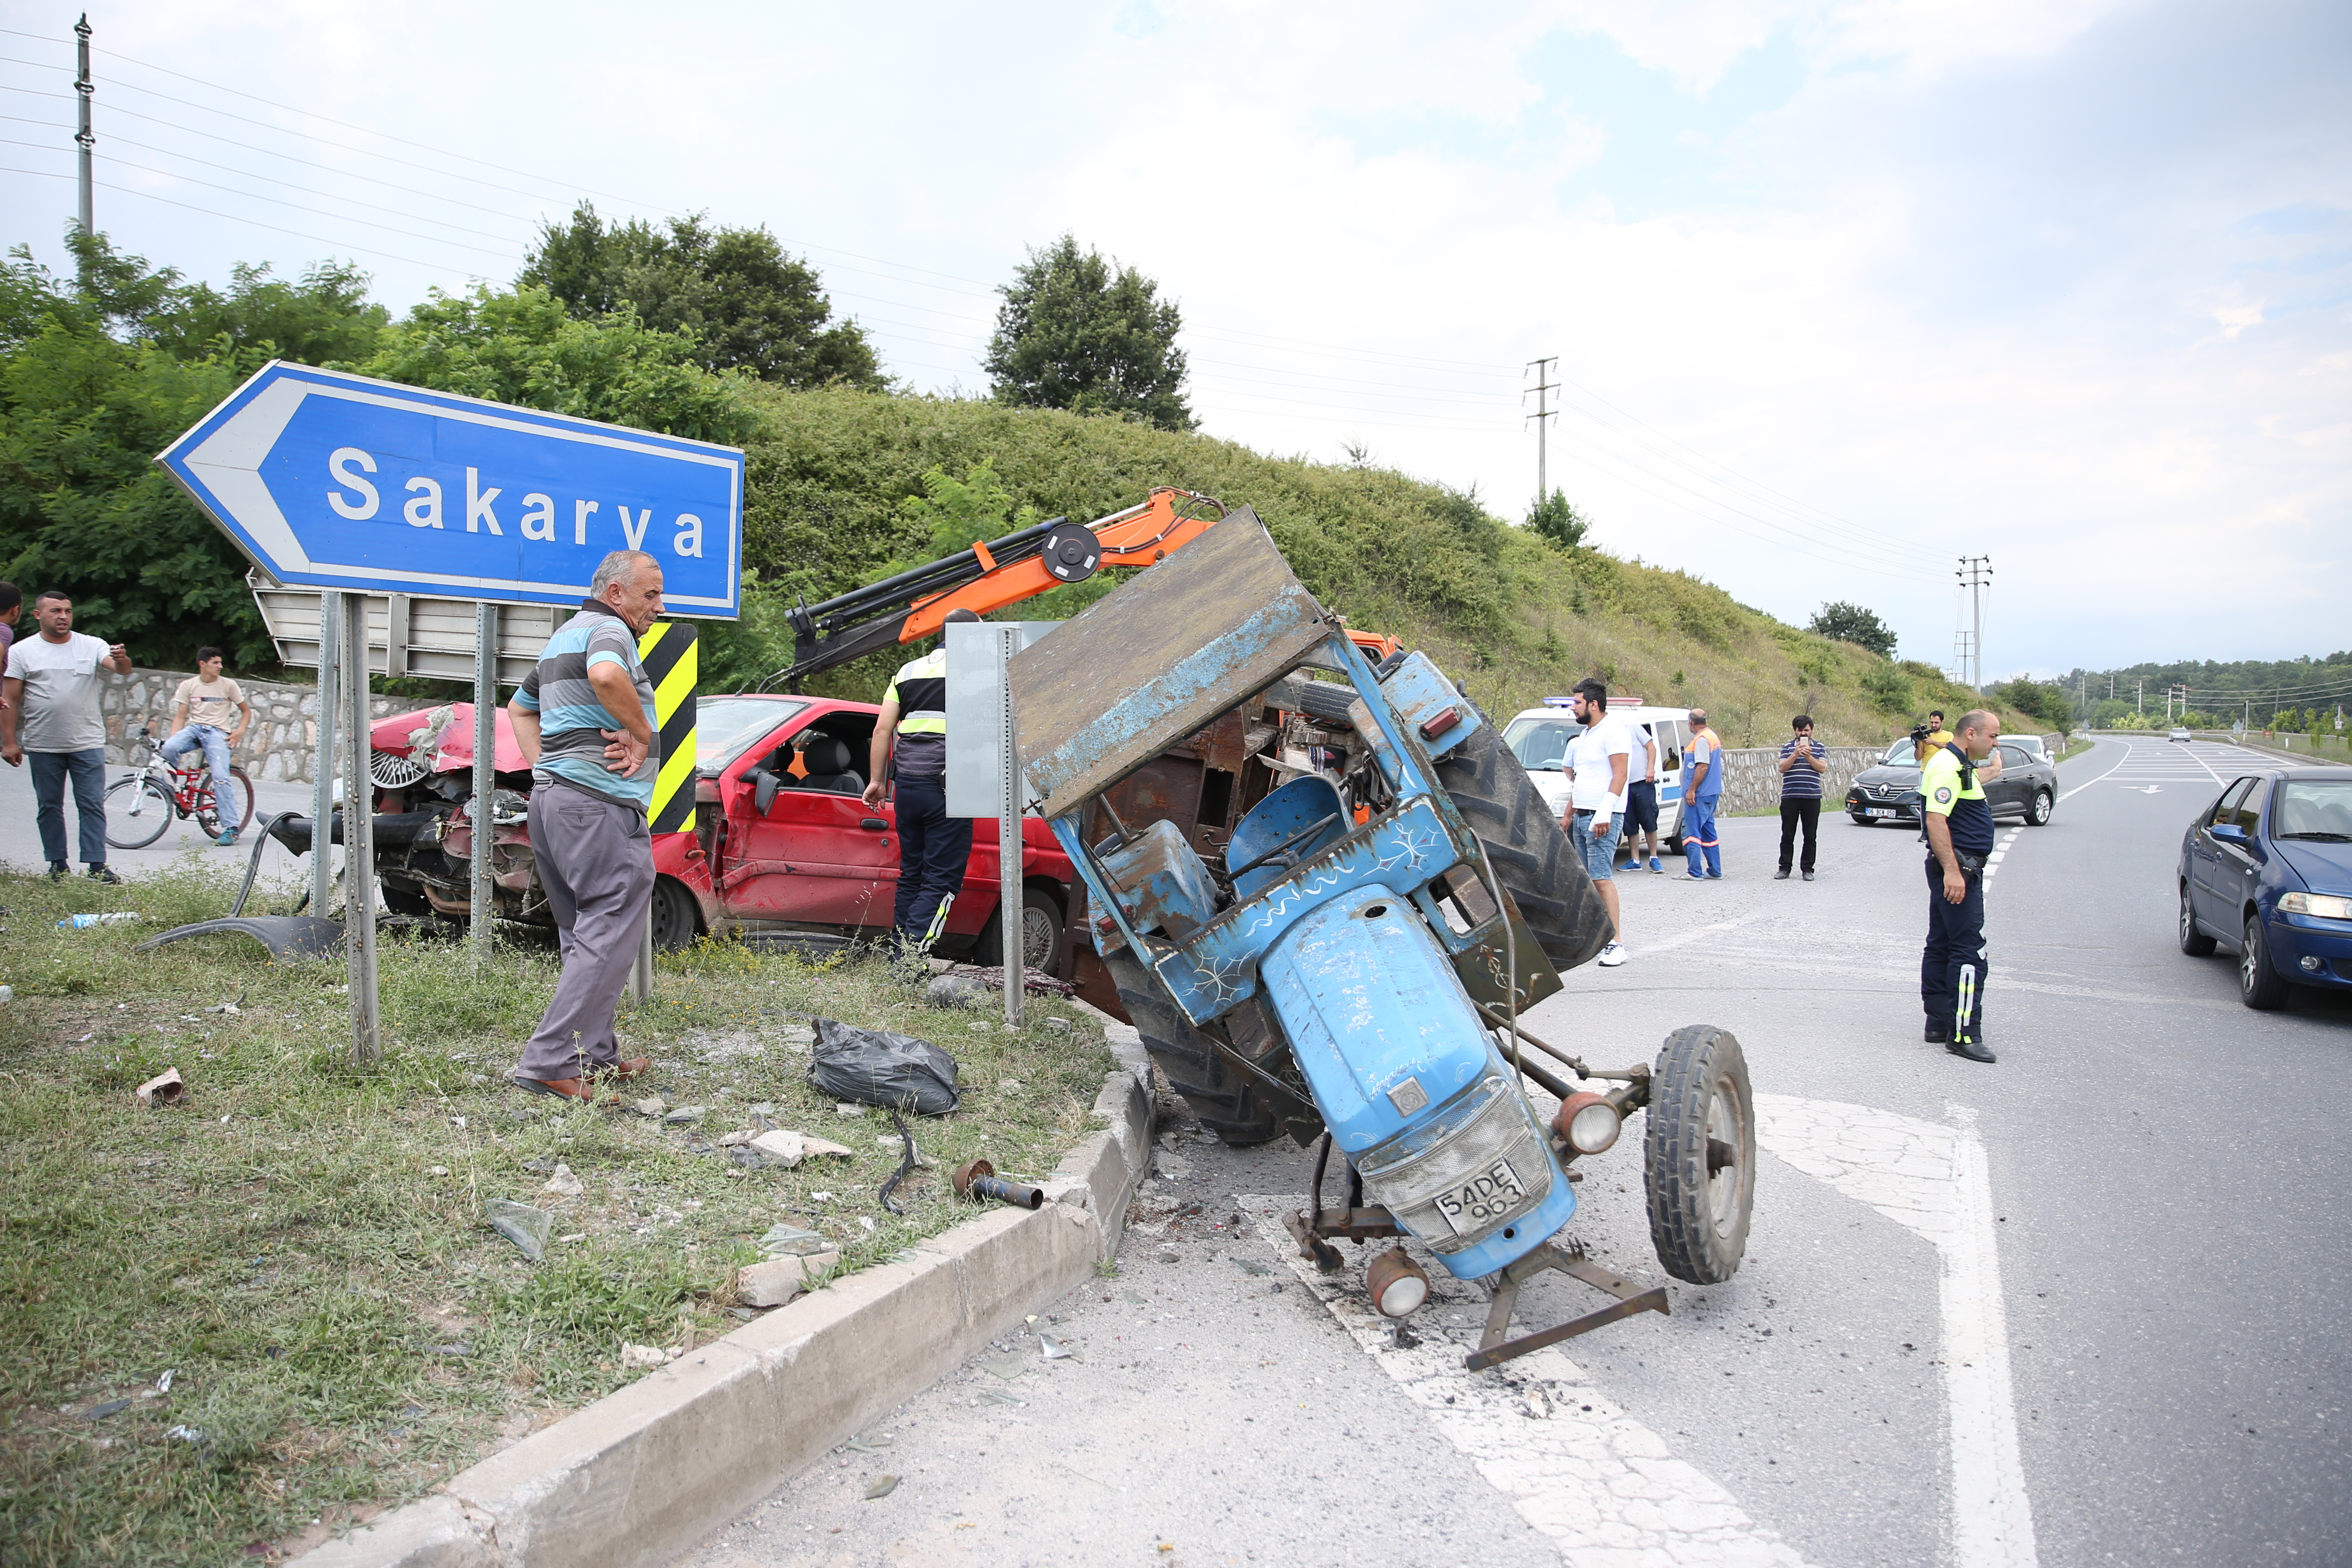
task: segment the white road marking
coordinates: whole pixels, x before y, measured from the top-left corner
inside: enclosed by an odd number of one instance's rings
[[[1952,1464],[1953,1563],[1959,1568],[2032,1568],[2038,1560],[2019,1450],[1988,1165],[1970,1110],[1951,1105],[1952,1126],[1853,1105],[1759,1093],[1757,1098],[1759,1142],[1774,1154],[1933,1243],[1943,1262],[1940,1285],[1942,1352]]]
[[[1756,1525],[1719,1484],[1672,1453],[1664,1438],[1623,1412],[1556,1347],[1538,1351],[1483,1374],[1462,1366],[1466,1346],[1433,1326],[1447,1306],[1483,1324],[1486,1295],[1422,1255],[1433,1282],[1433,1301],[1414,1316],[1421,1342],[1398,1349],[1389,1322],[1371,1309],[1357,1268],[1322,1276],[1298,1251],[1277,1216],[1306,1207],[1305,1194],[1238,1196],[1262,1235],[1353,1340],[1534,1527],[1551,1538],[1570,1568],[1695,1568],[1700,1564],[1743,1568],[1803,1568],[1803,1559],[1774,1532]]]
[[[1704,925],[1643,946],[1643,953],[1648,955],[1685,946],[1720,933],[1742,928],[1779,915],[1783,912],[1776,909],[1769,909],[1738,919]]]
[[[2125,741],[2126,755],[2105,773],[2069,790],[2059,797],[2061,802],[2105,779],[2119,770],[2131,760],[2134,749],[2131,742]]]
[[[1718,1483],[1672,1454],[1664,1439],[1615,1405],[1556,1347],[1477,1374],[1462,1368],[1465,1342],[1434,1327],[1450,1307],[1482,1323],[1486,1293],[1422,1257],[1433,1282],[1432,1302],[1412,1319],[1424,1338],[1400,1350],[1390,1324],[1370,1307],[1356,1268],[1323,1276],[1297,1250],[1278,1217],[1306,1205],[1298,1195],[1239,1197],[1261,1234],[1338,1322],[1534,1526],[1551,1537],[1571,1568],[1732,1563],[1783,1568],[1802,1559],[1774,1532],[1754,1523]],[[1759,1144],[1783,1161],[1908,1229],[1937,1248],[1941,1348],[1951,1467],[1952,1563],[1956,1568],[2037,1568],[2038,1556],[2019,1447],[1988,1162],[1969,1109],[1950,1104],[1948,1125],[1844,1103],[1758,1094]]]

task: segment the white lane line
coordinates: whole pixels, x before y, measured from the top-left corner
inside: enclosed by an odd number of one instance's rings
[[[1988,1163],[1969,1109],[1949,1105],[1953,1125],[1939,1124],[1864,1107],[1759,1093],[1759,1142],[1778,1157],[1927,1239],[1940,1254],[1941,1353],[1950,1436],[1954,1564],[1958,1568],[2033,1568],[2038,1560],[2019,1448]]]
[[[1776,909],[1769,909],[1733,920],[1710,923],[1643,946],[1644,954],[1652,954],[1681,947],[1723,932],[1734,931],[1780,915],[1783,912]]]
[[[1538,1351],[1485,1373],[1470,1373],[1461,1363],[1467,1346],[1435,1326],[1449,1307],[1483,1324],[1486,1293],[1454,1279],[1424,1253],[1420,1256],[1433,1282],[1432,1302],[1414,1316],[1420,1342],[1398,1349],[1389,1322],[1371,1308],[1355,1268],[1326,1277],[1303,1258],[1277,1216],[1305,1207],[1305,1195],[1244,1195],[1236,1199],[1255,1218],[1258,1232],[1351,1338],[1536,1529],[1549,1536],[1570,1568],[1681,1568],[1719,1563],[1745,1568],[1803,1568],[1803,1559],[1774,1532],[1756,1525],[1724,1488],[1672,1452],[1663,1437],[1622,1411],[1556,1347]]]
[[[2062,802],[2104,780],[2119,770],[2131,760],[2134,749],[2131,742],[2124,742],[2125,756],[2105,773],[2069,790],[2058,798]]]
[[[2007,853],[2024,830],[2021,825],[2008,829],[2005,836],[1999,840],[1994,849],[1987,858],[1983,876],[1988,881],[1996,874]]]

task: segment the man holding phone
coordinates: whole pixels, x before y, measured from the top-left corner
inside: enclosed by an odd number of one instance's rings
[[[1801,876],[1808,883],[1815,879],[1816,844],[1827,761],[1825,749],[1813,740],[1813,720],[1801,714],[1792,720],[1793,737],[1780,751],[1778,768],[1783,779],[1780,804],[1781,827],[1776,879],[1787,879],[1791,873],[1792,848],[1801,827],[1802,835]]]

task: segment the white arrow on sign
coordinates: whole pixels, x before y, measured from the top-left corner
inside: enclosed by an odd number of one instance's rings
[[[739,611],[744,457],[740,449],[274,361],[155,459],[255,562],[285,584],[527,603],[569,603],[583,595],[598,563],[614,549],[643,550],[662,564],[667,605],[688,616],[731,617]]]

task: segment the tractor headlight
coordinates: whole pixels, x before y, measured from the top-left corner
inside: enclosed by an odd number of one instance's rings
[[[1622,1129],[1622,1120],[1618,1109],[1601,1094],[1586,1092],[1574,1095],[1563,1103],[1554,1120],[1554,1130],[1579,1154],[1598,1154],[1612,1147]]]
[[[2352,920],[2352,898],[2295,891],[2281,895],[2277,907],[2283,912],[2306,915],[2336,920]]]

